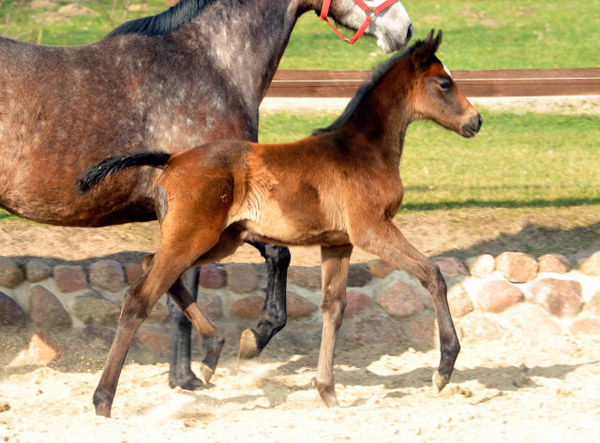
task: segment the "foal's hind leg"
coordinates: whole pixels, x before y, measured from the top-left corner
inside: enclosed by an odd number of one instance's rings
[[[407,240],[396,226],[390,221],[374,226],[369,226],[369,237],[363,237],[359,235],[355,238],[351,238],[353,244],[367,251],[377,255],[395,267],[402,269],[416,277],[431,294],[437,319],[439,331],[441,358],[438,370],[433,377],[433,382],[437,390],[441,391],[448,382],[453,371],[454,365],[460,349],[458,338],[454,327],[447,300],[447,290],[445,281],[438,266],[434,262],[423,255]]]
[[[333,370],[334,351],[339,329],[342,323],[343,315],[346,304],[346,289],[350,256],[352,251],[352,245],[346,245],[337,247],[321,247],[322,261],[322,297],[321,308],[323,320],[323,326],[320,351],[318,362],[316,378],[316,384],[320,395],[328,407],[338,406],[335,392]]]
[[[191,260],[186,260],[176,256],[167,256],[157,254],[152,261],[150,268],[138,282],[128,290],[122,308],[117,329],[100,382],[94,394],[94,403],[97,415],[109,417],[118,381],[130,343],[136,331],[149,314],[159,298],[178,278],[190,265]]]
[[[175,222],[168,223],[164,219],[161,228],[161,243],[158,251],[153,258],[145,258],[145,264],[151,261],[144,275],[128,292],[124,301],[118,326],[100,382],[94,394],[94,402],[97,414],[109,417],[119,376],[131,341],[136,331],[149,314],[160,296],[174,285],[180,284],[179,278],[183,272],[192,267],[198,256],[219,244],[221,220],[215,216],[212,225],[210,220],[199,220],[200,224],[207,227],[203,229],[196,228],[196,224],[186,218],[177,218]],[[210,368],[210,376],[214,370],[223,344],[223,335],[204,314],[186,289],[181,285],[171,295],[208,345],[205,361]]]
[[[265,301],[256,327],[244,330],[240,339],[239,352],[239,357],[249,359],[255,357],[263,350],[272,337],[284,327],[287,319],[286,298],[287,271],[290,261],[290,253],[288,248],[271,245],[260,242],[248,242],[253,246],[257,248],[266,261],[268,276]]]

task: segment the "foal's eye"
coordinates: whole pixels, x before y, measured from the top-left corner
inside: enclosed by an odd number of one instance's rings
[[[439,85],[442,90],[446,90],[450,88],[451,86],[451,82],[447,80],[443,80],[439,82]]]

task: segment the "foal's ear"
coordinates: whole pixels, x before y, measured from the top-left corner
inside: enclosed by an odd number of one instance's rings
[[[441,28],[438,32],[437,36],[433,39],[432,44],[432,48],[431,53],[434,54],[436,53],[442,41],[442,31]],[[434,30],[432,29],[430,32],[431,35],[433,35]]]
[[[434,29],[432,29],[427,36],[423,41],[421,46],[415,51],[415,56],[421,64],[425,64],[429,58],[435,54],[439,47],[441,43],[442,39],[442,29],[439,30],[437,36],[434,37]]]

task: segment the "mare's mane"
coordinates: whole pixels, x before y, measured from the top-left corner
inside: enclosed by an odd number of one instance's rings
[[[175,31],[192,20],[207,6],[215,2],[217,0],[181,0],[179,3],[165,11],[154,16],[146,17],[130,21],[123,24],[116,28],[107,35],[107,37],[134,33],[151,36],[167,34],[171,32]]]
[[[361,85],[342,113],[332,124],[327,127],[314,130],[312,134],[316,135],[324,133],[331,132],[338,130],[345,124],[356,109],[358,105],[365,96],[368,95],[379,81],[397,61],[409,56],[416,50],[422,47],[426,42],[421,40],[416,42],[410,47],[404,51],[395,54],[386,60],[379,63],[373,68],[371,76],[366,82]]]

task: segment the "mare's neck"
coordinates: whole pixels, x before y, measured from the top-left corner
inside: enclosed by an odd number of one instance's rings
[[[237,87],[248,109],[257,109],[266,93],[277,68],[297,19],[303,11],[298,9],[297,0],[281,0],[265,2],[264,0],[235,0],[231,2],[215,2],[180,30],[190,46],[202,45],[207,50],[199,52],[198,56],[210,60],[214,67],[225,75],[230,83]]]

